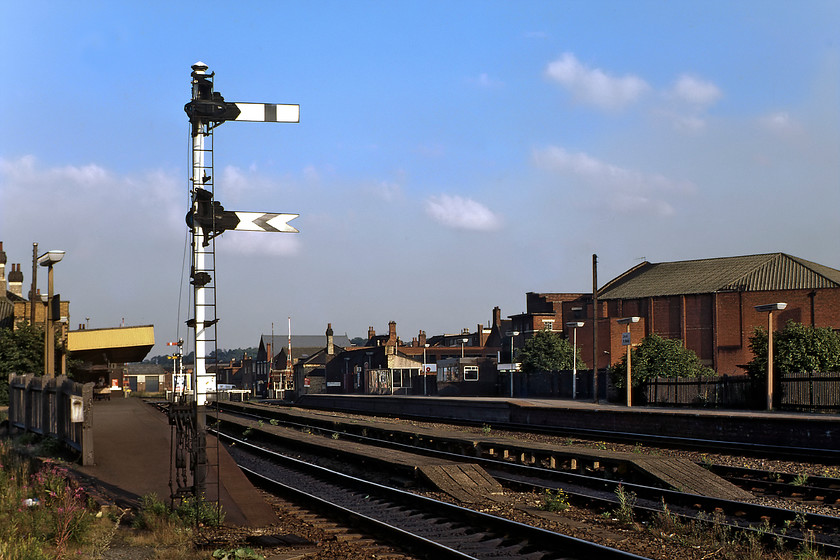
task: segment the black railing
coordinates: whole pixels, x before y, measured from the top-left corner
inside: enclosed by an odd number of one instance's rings
[[[723,376],[716,377],[668,378],[660,377],[649,380],[636,390],[644,403],[657,406],[686,406],[743,409],[762,409],[766,402],[767,386],[761,381],[757,381],[747,376]],[[804,372],[800,373],[787,373],[781,376],[775,394],[777,407],[782,410],[792,410],[810,412],[840,412],[840,373]]]

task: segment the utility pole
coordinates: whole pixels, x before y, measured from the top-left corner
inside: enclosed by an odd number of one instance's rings
[[[598,404],[599,400],[598,387],[599,387],[598,378],[598,296],[597,273],[597,254],[592,254],[593,295],[592,297],[593,303],[593,375],[594,397],[594,403]]]

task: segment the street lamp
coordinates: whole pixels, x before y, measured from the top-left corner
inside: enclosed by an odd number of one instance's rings
[[[426,350],[430,345],[426,343],[423,348],[423,369],[424,391],[424,396],[428,395],[427,394],[427,381]]]
[[[40,256],[37,261],[40,266],[44,266],[48,268],[48,289],[46,317],[45,340],[45,376],[54,377],[55,373],[55,344],[52,311],[53,289],[53,266],[62,260],[65,254],[65,251],[53,250],[45,253]]]
[[[576,349],[576,334],[577,328],[580,328],[584,326],[584,322],[577,321],[566,322],[566,326],[573,329],[573,366],[572,389],[572,396],[573,400],[576,399],[576,378],[577,374],[576,363],[577,356]]]
[[[627,347],[626,362],[627,362],[626,381],[626,393],[627,391],[626,403],[628,407],[632,406],[632,389],[631,366],[631,347],[632,345],[630,333],[630,325],[633,323],[638,323],[641,318],[637,316],[617,319],[617,323],[626,325],[626,336],[622,336],[622,344]]]
[[[461,358],[464,358],[464,345],[470,340],[467,338],[462,338],[461,341]]]
[[[514,337],[519,335],[521,333],[518,331],[509,331],[506,333],[511,339],[511,354],[510,385],[510,396],[513,397],[514,381],[513,382],[514,368]]]
[[[788,303],[780,302],[777,303],[754,306],[755,310],[759,312],[764,312],[768,313],[768,359],[767,382],[767,410],[772,410],[773,406],[773,391],[774,387],[773,372],[773,311],[785,309]]]

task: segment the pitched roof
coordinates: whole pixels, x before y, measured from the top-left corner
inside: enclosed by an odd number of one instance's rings
[[[764,254],[660,263],[645,262],[631,269],[609,282],[599,290],[599,299],[631,299],[635,298],[737,291],[753,291],[834,288],[840,287],[840,271],[783,253]]]

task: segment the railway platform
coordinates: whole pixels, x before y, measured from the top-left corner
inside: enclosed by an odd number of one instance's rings
[[[526,425],[666,437],[675,437],[742,444],[746,447],[756,445],[840,451],[840,416],[833,414],[816,414],[773,411],[748,411],[647,407],[628,407],[604,402],[597,404],[590,401],[555,399],[488,397],[453,397],[320,394],[300,396],[294,404],[308,408],[403,417],[434,417],[447,420]]]
[[[100,487],[123,505],[138,507],[141,497],[154,493],[161,501],[168,501],[170,494],[170,428],[167,417],[154,407],[137,398],[121,398],[94,402],[92,408],[95,465],[91,466],[76,466],[75,470],[89,483]],[[219,492],[226,525],[262,527],[278,523],[275,513],[241,471],[223,447],[221,447],[219,464],[220,480]],[[208,477],[216,475],[211,472]]]

